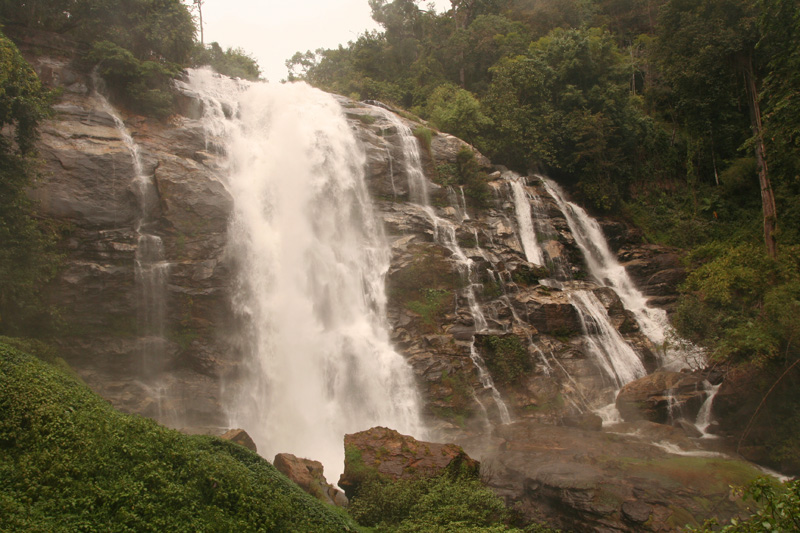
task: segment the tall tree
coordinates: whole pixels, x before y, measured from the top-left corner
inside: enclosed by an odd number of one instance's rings
[[[674,89],[676,104],[690,130],[698,137],[713,137],[720,113],[726,113],[730,116],[740,114],[738,110],[739,97],[744,94],[749,112],[750,136],[757,164],[762,203],[764,240],[768,254],[773,258],[777,256],[777,218],[774,195],[769,177],[760,104],[758,69],[755,60],[758,37],[756,4],[751,0],[671,0],[662,9],[659,22],[658,49],[665,77]]]

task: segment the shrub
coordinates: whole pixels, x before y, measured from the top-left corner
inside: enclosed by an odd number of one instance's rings
[[[120,413],[76,380],[45,363],[0,343],[0,531],[249,531],[354,531],[356,525],[348,518],[332,510],[294,485],[261,457],[239,445],[215,437],[186,435],[160,426],[150,419]]]
[[[785,483],[777,491],[774,482],[765,478],[758,478],[752,482],[748,488],[737,490],[745,499],[751,499],[761,507],[749,517],[744,519],[732,519],[730,524],[720,528],[717,519],[709,520],[699,529],[688,528],[689,531],[708,533],[715,531],[726,533],[751,533],[800,531],[800,481],[797,480]]]

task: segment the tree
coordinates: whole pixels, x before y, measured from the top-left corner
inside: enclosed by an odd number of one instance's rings
[[[468,91],[449,84],[444,84],[435,89],[428,99],[427,109],[430,120],[436,127],[471,143],[475,144],[479,133],[491,124],[491,120],[481,112],[479,101]]]
[[[493,70],[493,80],[486,98],[487,114],[494,120],[495,128],[488,146],[494,156],[519,170],[544,169],[561,179],[573,183],[578,182],[588,201],[598,208],[608,210],[616,206],[622,186],[634,175],[640,146],[647,134],[648,121],[637,107],[629,91],[626,64],[611,35],[596,28],[582,30],[556,30],[531,45],[526,55],[502,59]]]
[[[54,238],[34,217],[31,203],[25,191],[32,184],[34,143],[36,139],[38,123],[49,113],[49,94],[42,86],[33,70],[25,61],[13,43],[0,32],[0,136],[0,334],[17,334],[29,328],[47,311],[40,298],[39,289],[54,275],[57,262],[53,248]],[[38,324],[39,333],[44,328]]]
[[[796,2],[789,0],[760,0],[758,4],[760,11],[759,21],[760,39],[756,50],[768,60],[762,99],[764,103],[764,138],[770,161],[770,169],[775,180],[780,208],[783,240],[789,242],[800,242],[800,100],[797,92],[800,85],[800,11]]]
[[[755,60],[758,39],[757,14],[754,3],[750,0],[670,0],[662,10],[659,25],[657,52],[661,59],[664,75],[674,90],[676,105],[690,130],[695,136],[714,138],[713,125],[728,122],[718,120],[721,113],[726,113],[732,123],[739,117],[746,119],[737,109],[741,96],[746,99],[751,130],[750,141],[756,157],[762,205],[764,239],[768,254],[775,259],[777,255],[777,218],[774,195],[769,177],[760,105],[758,69]]]

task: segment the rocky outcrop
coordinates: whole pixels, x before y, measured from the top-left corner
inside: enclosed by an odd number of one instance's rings
[[[377,476],[393,480],[435,476],[449,470],[456,473],[477,474],[479,467],[479,463],[467,455],[460,446],[453,444],[442,444],[420,441],[387,428],[377,427],[362,432],[345,435],[345,470],[339,480],[339,486],[343,488],[350,498],[356,493],[361,483],[373,476]]]
[[[324,475],[323,465],[318,461],[296,457],[294,454],[280,453],[274,457],[273,464],[278,471],[285,475],[305,491],[323,502],[341,507],[347,507],[348,499],[342,492],[328,483]]]
[[[220,438],[231,441],[255,452],[257,452],[257,447],[255,443],[246,431],[242,429],[231,429],[220,436]]]
[[[671,423],[682,418],[694,421],[708,393],[704,384],[705,376],[700,373],[656,372],[627,384],[620,390],[616,400],[616,405],[622,417],[627,421],[642,419],[658,423]]]
[[[746,483],[759,472],[741,462],[715,457],[690,457],[671,454],[652,444],[652,438],[687,452],[695,451],[694,445],[678,429],[645,422],[617,429],[646,437],[594,431],[524,421],[498,428],[492,449],[483,449],[482,476],[496,492],[529,520],[545,521],[552,526],[571,531],[606,531],[629,532],[673,531],[701,523],[708,515],[707,509],[714,509],[714,514],[724,520],[745,512],[745,505],[732,494],[729,484]],[[647,424],[663,429],[653,434]]]

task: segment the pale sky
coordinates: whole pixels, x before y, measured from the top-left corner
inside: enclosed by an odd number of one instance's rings
[[[262,76],[273,82],[286,78],[287,74],[284,62],[298,51],[315,50],[319,48],[333,48],[355,39],[367,29],[378,29],[377,25],[371,18],[367,0],[205,0],[203,5],[204,39],[206,44],[216,40],[224,48],[241,47],[258,61],[262,71]],[[422,8],[432,2],[438,13],[450,8],[450,0],[420,1]],[[192,4],[193,0],[182,0],[187,4]]]

